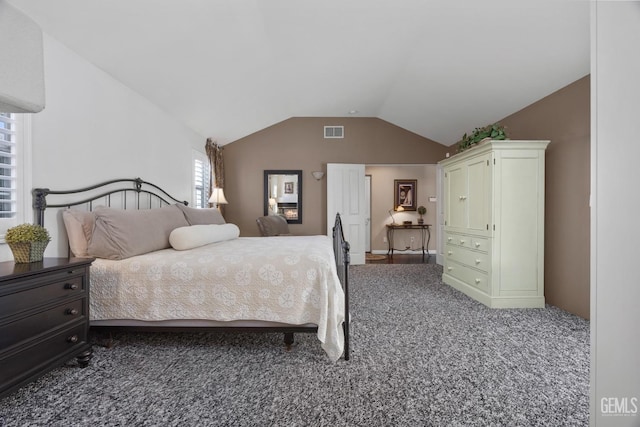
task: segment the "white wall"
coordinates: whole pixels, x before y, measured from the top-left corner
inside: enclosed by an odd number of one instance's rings
[[[638,243],[640,239],[640,189],[638,191],[640,150],[640,110],[638,102],[640,98],[640,59],[638,47],[640,43],[640,2],[594,2],[592,12],[592,139],[591,320],[592,337],[591,350],[591,424],[599,426],[640,426],[640,283],[638,265]]]
[[[206,138],[189,129],[162,110],[50,37],[44,35],[46,108],[33,116],[33,186],[60,190],[76,188],[115,178],[140,178],[157,184],[179,199],[190,200],[192,147],[203,152]],[[66,240],[57,239],[57,218],[49,215],[45,220],[45,225],[55,239],[48,246],[45,256],[66,256]],[[0,255],[4,261],[12,259],[9,249],[3,245]]]

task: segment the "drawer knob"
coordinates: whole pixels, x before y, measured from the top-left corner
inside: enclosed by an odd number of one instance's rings
[[[453,267],[449,267],[451,266],[447,267],[448,272],[449,271],[452,271],[453,269]]]
[[[476,278],[475,281],[476,284],[478,284],[482,281],[480,279]]]
[[[78,342],[78,336],[76,335],[72,335],[67,338],[67,342],[71,343],[75,343]]]
[[[70,315],[74,316],[78,314],[78,310],[74,308],[69,308],[64,312],[68,315]]]
[[[478,242],[476,242],[475,245],[476,248],[480,247],[480,243]]]
[[[460,243],[461,245],[465,243],[465,240],[461,239],[460,238]]]
[[[453,240],[452,237],[448,237],[448,241],[451,242]]]
[[[452,255],[452,251],[448,251],[447,253],[450,257]]]
[[[78,285],[74,283],[66,283],[65,285],[65,289],[72,290],[76,290],[78,289]]]
[[[481,262],[481,260],[480,259],[476,259],[475,262],[476,264],[480,264]]]

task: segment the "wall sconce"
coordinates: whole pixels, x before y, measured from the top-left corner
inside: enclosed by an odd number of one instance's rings
[[[215,187],[212,191],[211,197],[209,199],[209,203],[213,204],[213,206],[217,208],[219,205],[224,204],[228,204],[228,202],[225,197],[223,189]]]
[[[319,181],[320,180],[324,177],[325,173],[322,171],[313,171],[311,173],[314,178]]]

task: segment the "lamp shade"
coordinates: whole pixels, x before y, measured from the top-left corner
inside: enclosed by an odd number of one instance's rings
[[[222,188],[216,188],[213,188],[211,197],[209,199],[209,203],[211,203],[217,206],[221,204],[228,204],[228,202],[225,197],[224,192]]]

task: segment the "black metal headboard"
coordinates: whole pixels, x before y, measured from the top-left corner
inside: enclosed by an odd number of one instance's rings
[[[112,195],[118,195],[122,208],[126,209],[129,201],[127,197],[128,192],[134,194],[133,202],[136,210],[144,207],[140,203],[145,203],[149,209],[155,204],[159,206],[176,202],[188,205],[188,201],[182,201],[174,197],[158,186],[138,178],[126,178],[107,181],[95,185],[73,190],[51,190],[47,188],[33,188],[32,195],[35,224],[44,225],[44,213],[47,208],[62,208],[81,205],[88,205],[88,210],[92,210],[94,201],[101,200],[104,205],[111,206]],[[57,203],[52,203],[48,196],[58,196],[65,201]],[[148,196],[144,202],[142,195]]]

